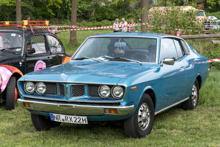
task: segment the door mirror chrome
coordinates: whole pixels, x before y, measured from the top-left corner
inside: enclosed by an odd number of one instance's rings
[[[175,59],[173,58],[164,58],[163,63],[166,64],[170,65],[174,65]]]

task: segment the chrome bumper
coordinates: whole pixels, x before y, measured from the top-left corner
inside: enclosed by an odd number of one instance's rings
[[[46,112],[55,113],[67,114],[78,115],[97,116],[104,115],[109,115],[124,116],[129,114],[133,111],[134,107],[134,105],[126,106],[106,106],[98,105],[100,106],[86,105],[71,104],[61,103],[45,102],[41,101],[29,100],[18,99],[18,103],[23,107],[30,110],[42,111]],[[117,109],[117,114],[112,114],[108,113],[107,109]],[[30,107],[25,107],[23,103],[30,103]]]

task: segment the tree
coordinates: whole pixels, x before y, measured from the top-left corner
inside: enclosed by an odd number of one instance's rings
[[[141,21],[142,23],[146,23],[148,19],[148,14],[147,16],[148,10],[148,0],[142,0],[141,11]],[[146,25],[142,25],[141,27],[141,31],[144,32],[146,32]]]
[[[77,25],[77,0],[72,0],[72,4],[71,15],[71,25]],[[72,44],[76,45],[77,43],[77,38],[76,31],[71,31],[70,34],[70,44]]]
[[[16,19],[17,23],[19,20],[20,22],[22,17],[21,12],[21,0],[16,0]]]

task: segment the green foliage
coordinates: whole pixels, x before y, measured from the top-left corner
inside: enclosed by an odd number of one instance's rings
[[[202,25],[203,24],[197,24],[196,21],[196,12],[192,11],[183,12],[177,7],[167,7],[164,13],[159,13],[161,12],[157,9],[155,9],[151,15],[149,15],[150,20],[152,21],[148,22],[152,25],[154,25],[153,32],[167,33],[171,34],[175,34],[177,30],[175,29],[183,29],[182,34],[196,34],[201,33],[203,28]],[[165,24],[166,25],[165,28],[163,28],[161,27]]]

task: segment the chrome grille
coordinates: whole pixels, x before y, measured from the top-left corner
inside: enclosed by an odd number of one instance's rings
[[[84,85],[71,85],[70,88],[70,97],[77,97],[85,95],[85,89]]]

